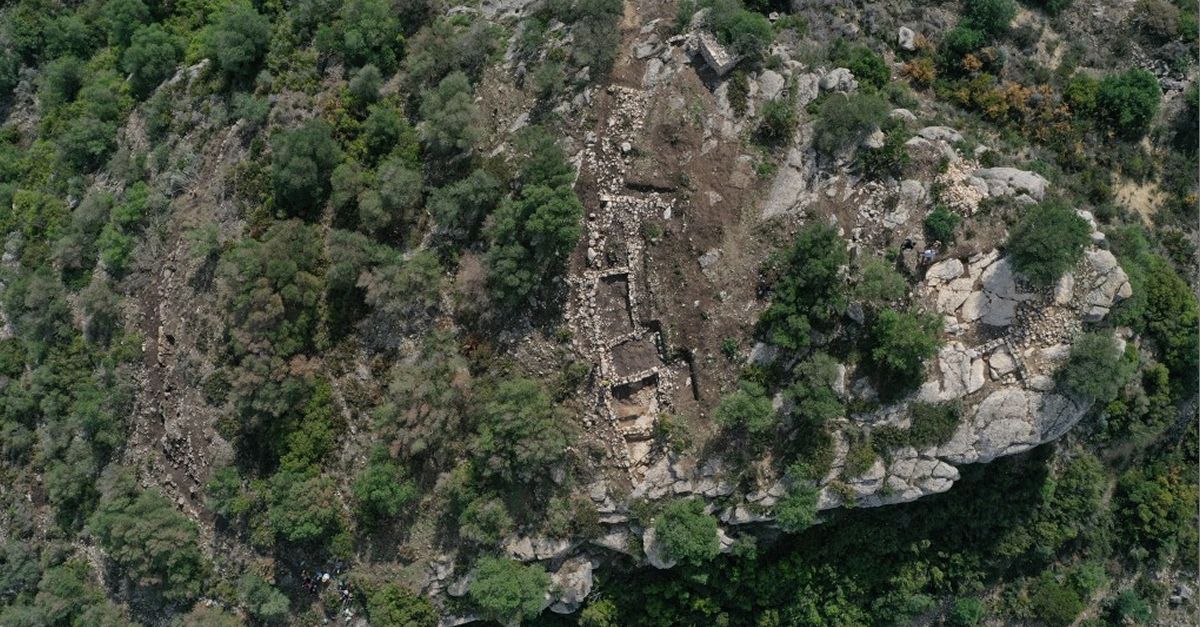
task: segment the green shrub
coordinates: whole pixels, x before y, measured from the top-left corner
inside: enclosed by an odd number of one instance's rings
[[[1110,624],[1121,625],[1136,625],[1149,624],[1152,617],[1152,609],[1148,602],[1133,588],[1126,588],[1107,604],[1106,615]]]
[[[756,132],[757,140],[766,146],[781,146],[789,144],[793,136],[797,120],[796,111],[790,100],[784,99],[769,100],[762,105],[761,115]]]
[[[969,26],[977,29],[990,36],[994,37],[1005,33],[1017,12],[1017,8],[1013,0],[965,0],[964,20]]]
[[[386,449],[373,452],[372,458],[353,484],[352,491],[356,501],[358,518],[369,528],[377,528],[382,524],[399,516],[404,509],[416,499],[417,495],[416,487],[397,464],[387,457]]]
[[[142,26],[150,22],[151,17],[149,9],[143,0],[110,0],[104,4],[102,12],[102,21],[108,33],[108,43],[120,49],[128,46],[134,33]]]
[[[884,307],[890,304],[898,302],[908,294],[908,284],[904,277],[890,264],[881,259],[873,257],[866,261],[860,272],[860,278],[854,289],[854,297],[858,300],[875,307]]]
[[[925,218],[923,224],[926,235],[929,240],[949,245],[955,241],[955,232],[962,219],[958,214],[952,211],[944,205],[938,204]]]
[[[434,627],[438,624],[439,616],[428,600],[397,583],[387,582],[371,589],[366,594],[367,600],[366,605],[367,615],[372,625],[414,627]]]
[[[159,25],[155,24],[136,31],[122,58],[122,67],[130,76],[131,84],[135,93],[143,97],[148,94],[164,80],[168,78],[174,73],[179,57],[179,49],[174,37]]]
[[[1047,201],[1031,207],[1012,231],[1006,246],[1015,270],[1040,287],[1051,285],[1064,273],[1072,269],[1082,256],[1084,248],[1090,242],[1090,229],[1087,223],[1065,204],[1055,201]]]
[[[770,23],[763,14],[742,10],[734,13],[729,20],[722,25],[719,32],[734,54],[743,56],[752,59],[757,59],[761,57],[773,41],[774,33]]]
[[[485,616],[505,624],[515,624],[535,617],[541,612],[544,594],[550,585],[550,578],[540,565],[526,565],[507,559],[485,556],[476,561],[473,578],[468,589],[468,598]]]
[[[282,470],[271,478],[271,497],[269,516],[272,528],[280,538],[293,543],[311,544],[327,540],[341,529],[342,523],[336,485],[331,477],[323,476],[311,471],[300,471]]]
[[[554,405],[538,382],[524,378],[514,378],[502,381],[486,395],[478,419],[478,434],[472,447],[481,472],[506,482],[526,482],[544,478],[552,465],[563,459],[571,437],[570,424],[562,409]]]
[[[1104,77],[1100,82],[1096,95],[1096,110],[1101,122],[1114,132],[1130,139],[1136,139],[1145,134],[1159,108],[1161,97],[1161,91],[1153,74],[1139,68],[1133,68],[1123,73]]]
[[[951,438],[957,429],[961,416],[961,405],[954,402],[936,403],[916,402],[911,405],[910,410],[911,423],[908,434],[908,443],[919,450],[929,447],[942,445]]]
[[[987,36],[981,31],[961,23],[945,33],[939,46],[940,62],[942,66],[958,71],[962,70],[962,62],[965,56],[977,52],[987,44]]]
[[[1183,390],[1195,390],[1198,365],[1198,347],[1200,343],[1200,334],[1198,330],[1200,315],[1195,297],[1188,285],[1164,259],[1153,255],[1148,264],[1144,289],[1146,296],[1146,309],[1135,325],[1144,330],[1154,339],[1163,361],[1171,371],[1172,379],[1179,383]]]
[[[527,311],[532,303],[536,309],[544,309],[545,303],[529,301],[547,294],[563,271],[567,257],[581,235],[582,205],[571,186],[564,185],[553,188],[542,185],[524,186],[517,197],[504,200],[495,211],[487,235],[491,243],[486,258],[489,286],[494,298],[505,312]]]
[[[844,243],[831,226],[816,223],[801,231],[791,249],[771,272],[779,275],[775,281],[771,304],[760,317],[760,328],[766,340],[778,346],[791,350],[800,350],[808,347],[812,326],[827,327],[840,317],[846,307],[846,294],[842,283],[841,268],[849,259]]]
[[[1129,362],[1118,349],[1115,340],[1110,333],[1084,333],[1073,344],[1069,358],[1062,371],[1062,378],[1066,389],[1075,395],[1101,403],[1106,403],[1116,397],[1120,390],[1130,379],[1135,369],[1135,364]]]
[[[877,148],[864,148],[857,153],[857,162],[864,173],[873,178],[900,177],[911,161],[906,143],[910,137],[909,133],[900,126],[895,126],[886,132],[883,145]]]
[[[250,615],[266,624],[275,624],[283,622],[287,616],[289,608],[289,602],[287,597],[261,577],[255,574],[249,573],[238,578],[237,590],[239,599]]]
[[[667,557],[695,565],[700,565],[713,559],[719,554],[720,546],[717,534],[717,520],[704,511],[704,501],[698,498],[672,500],[656,518],[654,526],[657,541],[661,543]]]
[[[777,417],[772,405],[771,399],[761,385],[747,381],[742,381],[736,390],[724,396],[714,411],[713,416],[714,420],[725,429],[744,429],[753,436],[763,436],[772,431],[777,424]]]
[[[471,501],[458,517],[458,533],[461,538],[475,544],[483,546],[495,546],[509,534],[513,531],[513,522],[503,502],[495,498],[480,498]]]
[[[1038,582],[1030,598],[1030,602],[1034,615],[1050,627],[1066,627],[1072,624],[1077,616],[1084,610],[1084,604],[1078,593],[1068,586],[1058,582],[1047,576],[1043,576]]]
[[[228,3],[215,16],[206,33],[206,54],[214,61],[217,68],[228,80],[243,81],[249,79],[256,73],[270,42],[270,21],[267,17],[258,13],[250,3],[243,1]]]
[[[293,129],[279,132],[272,139],[271,175],[276,207],[291,216],[314,217],[325,201],[330,191],[330,176],[340,157],[338,145],[332,137],[329,126],[323,120],[313,119]]]
[[[851,437],[844,462],[843,477],[850,479],[860,477],[872,468],[877,460],[878,456],[869,436],[855,433],[856,437]]]
[[[180,602],[195,598],[200,592],[207,568],[198,546],[198,532],[194,523],[175,509],[173,504],[157,492],[138,490],[132,475],[114,476],[111,472],[103,478],[108,484],[97,509],[88,522],[88,527],[111,558],[139,585],[154,589],[170,602]]]
[[[794,403],[794,415],[809,425],[822,427],[828,422],[841,417],[845,414],[845,410],[834,389],[838,375],[838,362],[826,353],[816,351],[807,359],[802,361],[792,369],[793,381],[786,391]]]
[[[870,134],[879,128],[886,120],[890,108],[885,100],[876,95],[863,93],[854,93],[849,95],[833,94],[826,98],[820,107],[815,127],[814,145],[821,152],[827,155],[832,155],[856,147]]]
[[[778,501],[774,509],[776,521],[783,530],[789,533],[799,533],[813,524],[816,520],[819,489],[805,483],[792,486],[784,497]]]
[[[948,613],[949,623],[955,627],[973,627],[981,622],[985,616],[983,603],[977,597],[960,597],[954,601]]]
[[[876,89],[883,89],[890,81],[890,68],[886,61],[878,54],[866,46],[851,46],[846,44],[845,40],[839,39],[834,44],[829,54],[831,63],[848,68],[860,84]]]
[[[941,318],[932,315],[898,311],[889,309],[881,312],[870,328],[871,344],[870,359],[885,387],[881,392],[884,396],[893,397],[913,389],[922,382],[925,361],[936,353],[940,344]]]

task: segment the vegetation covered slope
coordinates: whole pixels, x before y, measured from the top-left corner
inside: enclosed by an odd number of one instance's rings
[[[629,3],[577,0],[458,7],[424,0],[82,0],[19,0],[0,9],[0,267],[4,328],[0,348],[0,625],[188,625],[309,624],[351,615],[374,625],[435,625],[443,614],[509,623],[564,621],[586,624],[882,624],[928,619],[969,626],[987,619],[1136,624],[1171,615],[1175,582],[1195,573],[1197,312],[1195,290],[1197,27],[1191,6],[1144,0],[1131,9],[1129,59],[1093,34],[1086,8],[1061,1],[969,0],[928,9],[949,28],[903,46],[859,5],[765,17],[791,7],[768,2]],[[781,532],[770,525],[723,547],[716,520],[698,499],[632,504],[629,519],[658,532],[675,570],[646,573],[621,556],[575,615],[546,614],[546,592],[559,592],[541,559],[512,559],[515,534],[583,543],[605,529],[588,485],[613,462],[585,416],[598,385],[564,321],[571,275],[589,253],[583,228],[594,193],[578,183],[574,152],[587,142],[588,107],[606,86],[625,82],[639,11],[684,32],[699,9],[708,11],[697,24],[742,58],[729,77],[702,76],[748,124],[741,140],[764,188],[799,140],[813,142],[805,158],[827,173],[883,180],[907,173],[909,131],[892,109],[921,108],[990,142],[980,161],[1016,159],[1052,180],[1060,196],[1029,209],[996,205],[984,213],[1013,222],[1003,245],[1025,277],[1048,285],[1079,261],[1088,233],[1069,208],[1090,207],[1131,282],[1133,296],[1072,349],[1061,385],[1097,403],[1078,435],[993,467],[970,469],[956,491],[899,508],[840,511],[816,526],[819,501],[809,482],[830,464],[830,421],[861,410],[834,391],[838,364],[860,364],[884,401],[912,393],[937,351],[942,320],[921,310],[890,249],[862,264],[836,228],[815,220],[794,235],[763,238],[773,260],[739,282],[762,285],[757,323],[720,337],[725,394],[693,415],[660,422],[652,436],[660,448],[699,455],[702,438],[726,447],[745,477],[772,463],[796,485],[775,510]],[[797,105],[781,96],[750,113],[750,78],[803,57],[803,65],[848,68],[859,89]],[[846,468],[864,471],[895,448],[944,442],[961,417],[952,405],[919,405],[908,431],[879,431],[852,441]],[[923,222],[932,242],[971,238],[974,225],[941,205]],[[745,366],[740,347],[758,339],[786,353],[788,368]],[[707,101],[697,97],[676,115],[679,134]],[[1113,326],[1128,326],[1141,340],[1118,351]],[[925,9],[899,5],[888,19],[922,21]],[[1165,100],[1164,85],[1189,82]],[[772,40],[795,53],[776,57]]]

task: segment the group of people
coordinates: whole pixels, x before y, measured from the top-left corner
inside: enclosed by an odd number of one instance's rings
[[[310,575],[307,569],[302,570],[301,575],[301,583],[305,590],[312,594],[318,594],[323,586],[328,585],[332,580],[338,589],[341,602],[345,606],[351,599],[352,594],[348,584],[340,579],[334,579],[334,575],[341,575],[342,569],[340,564],[336,566],[334,573],[318,571]]]
[[[938,254],[942,245],[941,242],[934,242],[932,246],[922,251],[919,258],[919,265],[924,266],[931,264]],[[916,244],[912,238],[906,238],[902,246],[902,251],[914,249]]]

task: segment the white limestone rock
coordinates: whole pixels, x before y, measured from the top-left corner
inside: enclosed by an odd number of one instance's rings
[[[1025,194],[1035,200],[1041,200],[1044,196],[1048,182],[1045,178],[1038,174],[1009,167],[996,167],[975,170],[972,175],[986,183],[989,197]]]

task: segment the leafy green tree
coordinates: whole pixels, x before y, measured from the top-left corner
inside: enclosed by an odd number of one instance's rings
[[[154,24],[140,29],[134,33],[131,41],[122,58],[122,67],[129,75],[134,92],[142,96],[147,95],[164,80],[174,73],[179,57],[179,49],[174,37],[161,26]]]
[[[813,486],[805,482],[795,484],[788,490],[787,494],[776,503],[775,508],[776,521],[785,532],[792,533],[799,533],[813,524],[816,520],[819,491]]]
[[[43,53],[50,58],[66,55],[72,55],[81,58],[89,58],[96,46],[98,37],[91,23],[78,14],[63,14],[50,21],[47,25],[44,35],[45,39],[45,46]]]
[[[256,72],[268,49],[271,31],[269,18],[261,14],[248,2],[240,1],[228,3],[216,14],[206,33],[206,54],[214,61],[217,68],[230,81],[242,81],[248,79]]]
[[[1187,284],[1162,257],[1153,256],[1149,261],[1145,279],[1146,308],[1137,325],[1148,333],[1154,340],[1175,381],[1179,382],[1183,390],[1194,390],[1196,383],[1194,374],[1198,369],[1200,338],[1200,310],[1195,297]]]
[[[667,556],[694,565],[700,565],[713,559],[719,554],[720,544],[717,533],[717,520],[710,515],[704,512],[704,503],[700,498],[675,499],[655,518],[654,525],[656,540],[661,542]]]
[[[579,617],[579,626],[584,627],[617,627],[621,624],[617,606],[609,599],[591,600],[581,611]]]
[[[931,315],[885,310],[880,313],[870,329],[872,347],[870,353],[871,360],[883,381],[888,385],[887,394],[900,394],[918,386],[923,378],[924,363],[937,352],[940,341],[938,335],[941,330],[941,319]]]
[[[566,185],[553,188],[535,185],[523,188],[517,197],[504,201],[494,213],[488,234],[491,245],[486,258],[489,271],[488,279],[495,299],[508,311],[518,311],[527,307],[530,299],[547,293],[564,268],[567,256],[574,247],[581,233],[582,205],[572,189]]]
[[[336,142],[332,137],[329,126],[323,120],[311,119],[298,127],[277,133],[272,139],[272,154],[271,177],[277,207],[292,216],[311,217],[317,213],[329,195],[331,187],[330,178],[332,171],[340,160],[340,151]]]
[[[314,471],[293,471],[284,469],[271,477],[271,497],[269,516],[272,527],[281,539],[296,543],[316,543],[328,539],[343,528],[336,485],[331,477],[318,474]]]
[[[544,595],[550,585],[550,578],[540,565],[526,565],[507,559],[485,556],[476,561],[473,578],[468,589],[468,598],[486,616],[501,623],[514,624],[536,617],[541,611]]]
[[[1161,91],[1154,75],[1140,68],[1133,68],[1123,73],[1106,76],[1100,82],[1096,96],[1096,109],[1101,121],[1110,129],[1123,136],[1135,139],[1145,134],[1159,108],[1161,99]]]
[[[252,573],[247,573],[239,578],[237,586],[238,598],[251,616],[266,624],[277,624],[282,622],[287,618],[289,607],[289,601],[285,595],[260,576]]]
[[[427,90],[423,95],[420,107],[421,124],[417,128],[418,134],[427,152],[444,163],[452,165],[470,155],[481,136],[479,113],[473,99],[471,86],[466,75],[461,72],[454,72],[441,80],[435,88]]]
[[[779,276],[775,281],[771,304],[760,317],[760,325],[766,339],[777,346],[792,350],[802,350],[809,345],[811,328],[815,327],[827,327],[841,315],[846,305],[845,291],[842,284],[841,267],[849,261],[844,243],[831,226],[815,223],[801,231],[791,249],[773,271]]]
[[[394,155],[409,167],[415,168],[420,166],[419,154],[420,150],[416,132],[411,126],[400,110],[391,104],[382,103],[370,106],[368,116],[361,126],[361,134],[366,150],[366,163],[373,165],[386,156]]]
[[[401,467],[389,458],[385,449],[378,449],[373,453],[370,461],[354,482],[352,491],[357,503],[358,518],[364,522],[368,528],[374,528],[389,520],[395,519],[417,496],[416,488],[412,481],[406,477]]]
[[[394,366],[390,374],[386,400],[376,411],[376,420],[391,438],[390,444],[398,449],[405,457],[432,458],[438,461],[447,462],[455,457],[457,435],[463,430],[464,417],[467,411],[471,385],[466,361],[458,352],[451,336],[435,332],[428,334],[417,352]]]
[[[1017,12],[1017,8],[1013,0],[965,0],[964,20],[972,27],[976,28],[990,36],[995,37],[1006,33]]]
[[[409,167],[398,158],[390,158],[380,164],[377,175],[378,187],[376,191],[378,202],[364,202],[361,195],[359,203],[359,227],[369,233],[383,234],[390,229],[397,227],[412,227],[418,222],[423,192],[423,178],[419,170]]]
[[[503,502],[495,498],[481,498],[471,501],[461,513],[458,519],[460,537],[470,542],[483,546],[494,546],[498,543],[513,530],[513,522]]]
[[[1072,347],[1070,356],[1062,372],[1063,383],[1069,391],[1076,395],[1102,403],[1106,403],[1116,397],[1120,390],[1130,379],[1135,369],[1135,364],[1129,362],[1119,350],[1111,333],[1085,333],[1076,340]]]
[[[151,17],[149,9],[143,0],[108,0],[102,9],[103,22],[108,32],[108,43],[118,48],[123,48],[128,46],[135,31],[142,26],[150,22]]]
[[[864,264],[860,273],[860,279],[854,289],[855,298],[873,306],[882,307],[898,302],[908,294],[908,284],[902,275],[891,265],[881,259],[872,257]]]
[[[439,616],[428,600],[397,583],[388,582],[370,589],[367,593],[367,615],[372,625],[406,627],[435,627],[439,621]]]
[[[1077,592],[1070,587],[1049,577],[1043,576],[1038,582],[1031,596],[1030,601],[1034,614],[1045,623],[1051,627],[1066,627],[1073,624],[1074,620],[1084,609],[1084,603]]]
[[[524,378],[505,379],[489,391],[477,416],[478,433],[472,447],[482,473],[507,482],[528,482],[544,477],[549,468],[564,458],[572,433],[571,423],[563,410],[554,405],[538,382]]]
[[[823,352],[816,352],[807,359],[802,361],[793,368],[793,381],[786,391],[793,401],[795,416],[802,422],[822,427],[830,421],[845,416],[845,409],[834,390],[834,386],[838,377],[838,363],[834,358]]]
[[[1007,251],[1015,269],[1036,285],[1043,286],[1051,285],[1064,273],[1070,270],[1081,259],[1084,247],[1089,243],[1090,230],[1087,223],[1066,205],[1056,201],[1047,201],[1031,207],[1024,215],[1012,232],[1007,243]]]
[[[379,100],[379,89],[383,82],[382,74],[376,66],[368,64],[356,71],[348,84],[348,91],[352,102],[358,111]]]
[[[97,509],[88,522],[88,528],[108,554],[138,585],[156,590],[172,603],[193,599],[200,593],[207,566],[198,548],[198,533],[195,524],[177,510],[166,498],[154,491],[138,490],[132,476],[122,469],[106,473],[104,492]]]
[[[797,117],[794,105],[789,100],[780,98],[767,101],[762,106],[761,115],[756,132],[758,141],[767,146],[783,146],[789,144],[793,136],[797,122]]]
[[[870,134],[881,127],[886,120],[890,107],[884,99],[876,95],[863,93],[855,93],[847,95],[834,94],[824,100],[820,107],[815,126],[814,146],[825,155],[833,155],[857,146]]]
[[[360,67],[370,64],[384,71],[390,71],[395,68],[399,52],[404,41],[401,21],[391,2],[384,0],[350,0],[342,5],[338,15],[339,20],[332,25],[322,27],[317,34],[318,47],[329,53],[336,53],[351,67]]]
[[[360,274],[357,285],[365,291],[365,301],[371,312],[359,323],[359,328],[368,344],[379,349],[395,346],[397,332],[413,331],[429,324],[439,309],[440,301],[440,288],[443,271],[442,267],[434,253],[424,249],[405,260],[382,263],[372,271]]]
[[[90,172],[100,167],[116,146],[115,137],[117,126],[113,123],[88,115],[84,115],[69,122],[57,142],[59,151],[64,163],[71,169],[81,172]]]
[[[464,243],[474,241],[477,237],[485,218],[496,209],[502,196],[501,184],[493,175],[482,169],[476,169],[464,179],[434,190],[430,195],[426,205],[437,226],[435,232],[439,237],[454,243]]]
[[[1197,490],[1195,482],[1189,478],[1190,468],[1158,462],[1148,468],[1134,467],[1125,472],[1119,479],[1115,497],[1118,527],[1122,543],[1150,551],[1172,550],[1195,523],[1195,513],[1197,506]],[[1189,535],[1194,538],[1194,530]]]
[[[725,429],[743,429],[753,436],[762,436],[771,432],[778,422],[771,400],[762,386],[751,381],[742,381],[736,390],[724,396],[714,411],[714,420]]]

